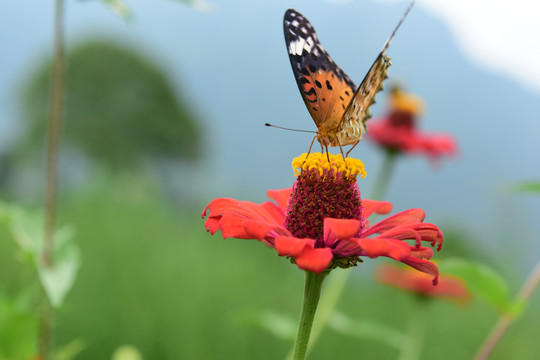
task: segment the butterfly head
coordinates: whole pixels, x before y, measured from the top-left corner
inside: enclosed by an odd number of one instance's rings
[[[339,146],[341,143],[338,134],[335,127],[333,128],[326,126],[328,124],[325,124],[319,128],[317,132],[316,138],[319,143],[324,147],[329,147]]]

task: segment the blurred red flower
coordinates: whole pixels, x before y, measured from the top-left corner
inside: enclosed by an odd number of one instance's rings
[[[417,121],[423,107],[422,101],[415,96],[404,92],[399,87],[395,87],[391,90],[390,97],[390,110],[388,115],[378,120],[374,119],[368,122],[368,137],[380,146],[391,152],[400,152],[410,154],[422,153],[426,155],[431,159],[438,159],[446,155],[454,155],[457,151],[457,147],[455,141],[451,136],[444,134],[430,134],[422,132],[417,129]]]
[[[464,281],[457,277],[450,275],[440,274],[438,286],[433,286],[431,276],[399,266],[390,264],[384,264],[379,266],[376,272],[376,278],[381,282],[387,284],[428,297],[433,297],[445,299],[460,303],[470,300],[471,296],[466,287]]]
[[[279,255],[289,257],[299,268],[317,273],[337,267],[353,267],[365,256],[373,258],[386,256],[433,276],[433,284],[437,283],[438,267],[428,260],[434,255],[432,249],[422,245],[426,242],[440,250],[443,240],[441,230],[433,224],[424,223],[425,213],[420,209],[410,209],[386,218],[371,226],[367,219],[372,213],[387,214],[393,209],[391,202],[362,199],[356,181],[356,175],[365,173],[359,160],[348,158],[346,164],[340,156],[331,155],[331,164],[325,155],[317,153],[295,159],[296,163],[302,169],[292,189],[271,190],[266,193],[276,203],[266,202],[259,204],[227,198],[219,198],[212,201],[202,212],[203,219],[209,213],[204,225],[212,235],[220,229],[224,238],[256,239],[277,250]],[[413,245],[403,240],[415,240]]]

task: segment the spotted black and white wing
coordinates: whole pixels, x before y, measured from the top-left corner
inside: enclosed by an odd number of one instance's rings
[[[285,40],[293,72],[301,95],[316,125],[320,129],[324,124],[324,128],[337,128],[349,104],[356,89],[355,84],[335,63],[320,43],[313,27],[305,17],[293,9],[288,9],[284,17],[284,30]]]

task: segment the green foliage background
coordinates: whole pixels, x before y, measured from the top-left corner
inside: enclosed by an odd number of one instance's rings
[[[77,230],[77,239],[82,251],[83,261],[76,284],[57,314],[55,343],[59,346],[81,338],[86,347],[75,359],[107,359],[119,345],[128,344],[136,346],[146,359],[283,359],[293,340],[275,337],[260,326],[258,320],[262,312],[271,311],[296,321],[300,309],[304,274],[285,259],[278,257],[273,250],[254,240],[221,239],[219,234],[212,236],[206,233],[200,215],[205,203],[186,204],[180,208],[172,206],[153,184],[121,178],[103,178],[85,191],[71,194],[63,201],[61,222],[73,224]],[[496,319],[496,313],[483,303],[478,301],[462,308],[444,302],[423,304],[428,320],[423,358],[450,359],[470,359]],[[411,295],[376,283],[373,277],[373,265],[385,260],[369,260],[348,271],[355,271],[337,308],[357,321],[376,322],[405,332],[416,301]],[[376,342],[345,336],[326,329],[310,355],[310,359],[346,358],[391,359],[397,356],[397,351]],[[514,326],[497,349],[493,359],[533,359],[540,351],[540,344],[536,341],[540,309],[536,300],[525,317]],[[16,260],[17,250],[4,228],[0,230],[0,258],[3,268],[0,277],[5,296],[15,296],[32,277],[31,273]],[[22,317],[17,320],[23,330],[29,320]],[[0,334],[9,325],[0,318]],[[22,331],[27,336],[34,334]]]

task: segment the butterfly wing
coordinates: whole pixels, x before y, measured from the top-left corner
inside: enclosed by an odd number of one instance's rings
[[[288,9],[284,17],[284,31],[285,39],[293,72],[300,92],[308,110],[318,128],[324,125],[325,128],[337,128],[347,107],[350,103],[356,87],[352,81],[335,63],[320,43],[313,27],[307,19],[294,9]]]
[[[388,76],[388,69],[391,65],[390,58],[382,51],[373,64],[355,93],[342,118],[339,124],[338,133],[341,145],[345,145],[354,144],[360,140],[366,131],[366,122],[371,116],[369,108],[375,101],[375,96],[383,87],[383,82]]]
[[[337,134],[340,141],[340,145],[356,144],[362,137],[366,130],[366,122],[371,116],[369,108],[375,101],[375,96],[383,87],[383,82],[388,76],[388,69],[391,64],[390,59],[385,53],[396,33],[414,5],[414,1],[412,1],[402,16],[384,45],[380,53],[356,91],[339,124]]]

